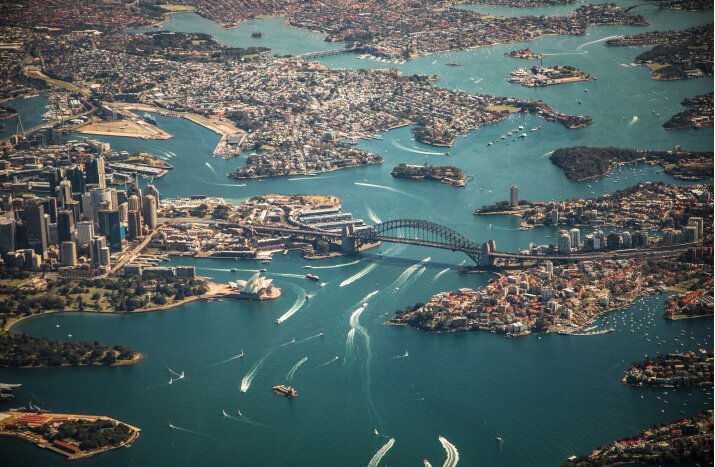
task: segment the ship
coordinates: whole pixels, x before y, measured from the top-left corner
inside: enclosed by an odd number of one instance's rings
[[[320,280],[319,276],[318,276],[314,274],[308,274],[304,276],[306,277],[304,278],[314,281],[318,281]]]
[[[294,388],[286,385],[275,385],[272,389],[275,394],[279,396],[290,398],[297,397],[299,393]]]
[[[155,126],[157,125],[157,122],[155,118],[151,115],[147,113],[146,112],[143,116],[143,119],[147,122]]]

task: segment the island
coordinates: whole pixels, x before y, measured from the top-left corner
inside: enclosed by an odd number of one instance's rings
[[[563,463],[561,467],[590,467],[611,466],[629,464],[673,465],[678,464],[707,465],[712,463],[713,453],[713,410],[707,410],[672,422],[655,425],[632,437],[622,439],[596,449],[591,454],[579,457],[573,456]]]
[[[615,166],[628,164],[643,163],[662,166],[667,174],[680,179],[693,180],[711,177],[713,172],[713,152],[687,152],[677,146],[672,150],[641,150],[610,147],[579,147],[563,148],[555,150],[549,158],[552,163],[563,170],[569,181],[583,181],[608,175]]]
[[[692,128],[695,129],[708,128],[713,126],[713,92],[696,96],[692,98],[686,98],[680,104],[688,108],[687,109],[674,115],[667,121],[662,126],[668,130],[688,129]]]
[[[538,54],[533,51],[527,47],[527,48],[509,51],[504,53],[504,55],[509,57],[521,59],[536,60],[540,60],[544,58],[544,55]]]
[[[456,167],[449,166],[416,165],[400,164],[392,169],[391,175],[397,178],[404,178],[420,180],[436,180],[445,184],[457,187],[465,187],[469,178],[462,170]]]
[[[70,460],[82,459],[101,454],[122,447],[129,447],[138,439],[141,429],[105,416],[62,414],[16,411],[12,411],[0,412],[0,436],[6,436],[18,438],[67,457]]]
[[[62,343],[42,338],[0,331],[0,368],[36,368],[59,367],[92,366],[123,366],[136,364],[143,359],[143,355],[123,345],[118,345],[111,348],[96,342],[84,342],[80,343],[66,342]]]
[[[537,87],[584,81],[590,80],[594,77],[586,73],[571,66],[563,66],[557,65],[550,67],[546,67],[535,65],[530,68],[518,68],[512,72],[508,82],[518,83],[526,87]]]
[[[701,349],[699,352],[689,352],[681,354],[660,354],[654,357],[649,357],[645,360],[633,363],[629,369],[623,374],[622,383],[637,387],[663,387],[667,388],[674,387],[680,388],[713,387],[713,354]]]

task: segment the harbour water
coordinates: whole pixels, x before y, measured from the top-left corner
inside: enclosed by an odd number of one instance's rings
[[[88,465],[213,465],[243,463],[254,465],[364,465],[393,437],[395,441],[382,460],[385,465],[419,465],[424,458],[439,466],[447,456],[437,436],[443,436],[458,449],[462,465],[550,466],[612,440],[637,433],[650,424],[667,421],[712,405],[709,391],[637,390],[619,383],[628,363],[652,354],[712,347],[712,323],[706,320],[663,321],[663,295],[645,298],[626,310],[605,316],[599,324],[617,329],[609,334],[579,337],[551,335],[510,339],[483,333],[438,335],[382,324],[396,311],[444,290],[485,285],[488,275],[457,275],[456,270],[467,256],[445,251],[385,244],[361,257],[306,262],[295,252],[274,257],[267,273],[284,292],[279,300],[268,302],[194,302],[174,310],[134,315],[62,314],[21,321],[13,330],[60,340],[124,343],[147,355],[136,367],[0,371],[0,380],[25,384],[14,405],[25,405],[29,399],[57,412],[106,414],[144,429],[134,447],[82,462]],[[386,164],[315,176],[236,181],[224,177],[245,159],[222,160],[210,157],[219,136],[186,120],[157,116],[159,126],[175,136],[162,141],[106,138],[116,150],[146,150],[167,159],[176,168],[156,183],[163,197],[208,194],[237,202],[260,193],[325,193],[341,196],[344,210],[370,223],[399,218],[421,218],[444,224],[480,241],[495,239],[501,251],[552,241],[552,229],[518,230],[518,218],[471,215],[473,208],[508,198],[509,186],[517,184],[523,199],[548,201],[603,194],[644,181],[677,182],[652,166],[627,167],[595,182],[571,183],[548,161],[548,153],[559,147],[590,145],[661,149],[680,144],[686,149],[712,150],[713,130],[666,132],[660,125],[678,110],[680,100],[712,90],[712,78],[674,82],[654,82],[644,67],[625,68],[642,49],[606,48],[597,40],[648,29],[675,29],[709,21],[707,14],[645,10],[649,28],[593,28],[587,37],[549,37],[530,43],[422,57],[398,67],[405,73],[440,74],[437,84],[469,92],[541,98],[560,111],[592,115],[594,125],[574,131],[521,114],[458,139],[448,158],[438,149],[414,142],[409,127],[390,131],[380,140],[361,141],[358,147],[384,155]],[[600,80],[532,90],[505,82],[510,70],[528,63],[502,56],[504,51],[528,45],[540,53],[568,53],[552,63],[575,65]],[[399,162],[456,165],[476,178],[465,188],[391,178],[390,169]],[[263,266],[256,262],[180,257],[170,263],[196,265],[198,273],[220,283],[246,277]],[[0,451],[10,464],[43,465],[65,462],[54,454],[8,439],[0,439]],[[193,16],[174,15],[167,29],[203,32],[214,26]],[[331,67],[376,67],[385,65],[346,54],[320,60]],[[332,47],[313,34],[292,40],[292,54]],[[486,143],[517,127],[544,127],[520,140],[488,147]],[[276,397],[270,389],[289,380],[301,395],[292,401]],[[295,32],[276,21],[275,35],[266,25],[255,26],[267,34],[260,42],[278,49],[277,32]],[[245,45],[245,25],[219,39]],[[307,271],[319,275],[324,287],[302,278]],[[170,369],[187,376],[169,385]],[[647,342],[646,333],[665,343]],[[294,311],[278,326],[275,319]],[[463,67],[445,66],[457,60]]]

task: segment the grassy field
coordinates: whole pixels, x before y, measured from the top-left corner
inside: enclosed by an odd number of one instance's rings
[[[187,5],[164,4],[160,4],[159,7],[169,12],[190,12],[195,11],[195,7]]]
[[[511,113],[517,113],[521,110],[517,107],[506,105],[489,105],[484,107],[485,110],[490,111],[494,111],[498,112],[505,111],[505,110]]]

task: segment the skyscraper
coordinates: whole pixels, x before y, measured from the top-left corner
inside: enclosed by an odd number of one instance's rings
[[[75,227],[74,215],[71,211],[65,210],[59,212],[57,220],[58,240],[60,243],[73,240],[73,235]]]
[[[39,255],[44,259],[47,257],[48,236],[47,219],[45,215],[44,208],[41,200],[35,199],[29,201],[26,205],[24,214],[26,227],[26,231],[28,247],[32,248]]]
[[[66,169],[66,175],[71,184],[73,193],[84,193],[86,190],[85,172],[78,166]]]
[[[77,224],[77,241],[80,246],[85,246],[90,245],[91,241],[94,236],[94,227],[92,222],[88,221],[83,221],[78,223]]]
[[[572,245],[571,244],[571,238],[567,231],[561,230],[558,239],[558,247],[559,253],[564,254],[570,254]]]
[[[70,241],[63,241],[60,246],[60,254],[61,264],[64,266],[75,266],[77,263],[76,246],[74,242]]]
[[[0,254],[4,256],[6,254],[12,251],[15,251],[15,244],[16,228],[15,219],[4,217],[0,219]]]
[[[569,233],[571,241],[571,247],[577,249],[579,248],[581,243],[580,234],[580,230],[576,228],[574,228],[569,231]]]
[[[143,208],[143,218],[146,225],[152,230],[156,229],[157,223],[157,202],[156,198],[152,195],[145,195],[142,200]]]
[[[131,240],[138,238],[142,236],[142,218],[141,213],[137,210],[129,210],[128,213],[128,221],[127,238]]]
[[[513,207],[518,207],[519,204],[518,187],[519,186],[513,185],[510,190],[510,206]]]
[[[105,163],[104,159],[100,154],[89,161],[86,166],[86,172],[87,170],[86,179],[88,184],[97,184],[101,188],[106,188],[105,167]]]
[[[122,238],[121,235],[120,214],[118,210],[99,210],[99,226],[101,235],[106,237],[109,248],[113,251],[121,251],[121,242]]]

